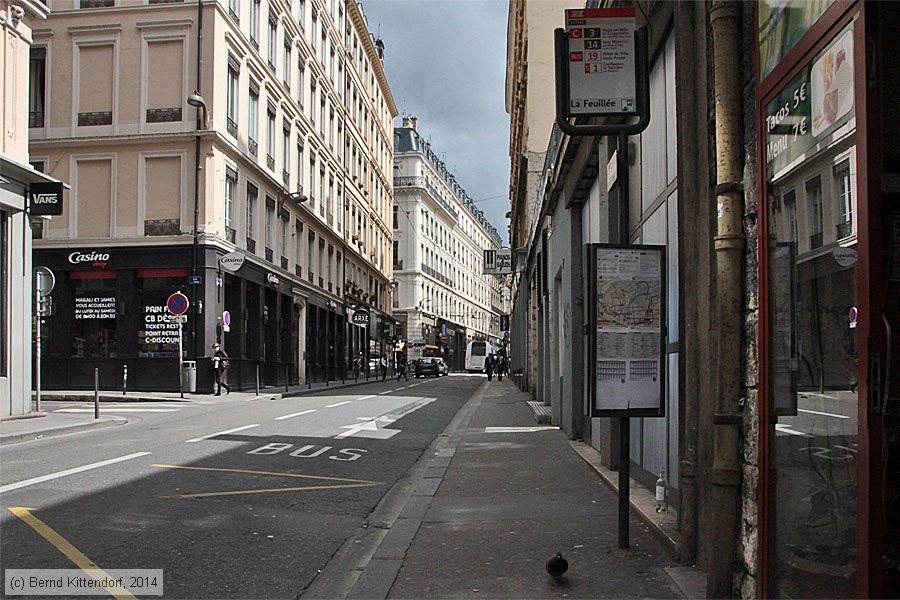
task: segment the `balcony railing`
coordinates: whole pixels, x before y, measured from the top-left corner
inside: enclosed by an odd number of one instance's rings
[[[295,273],[298,277],[302,278],[303,274],[303,270],[302,265],[297,264],[299,265],[295,265]]]
[[[821,231],[810,236],[810,249],[815,249],[820,248],[823,244],[823,234]]]
[[[269,247],[265,248],[265,259],[269,262],[273,262],[274,254],[273,250]]]
[[[44,117],[45,113],[42,111],[31,111],[29,114],[29,128],[36,128],[44,126]]]
[[[845,221],[836,225],[836,230],[837,238],[840,239],[846,238],[852,235],[852,221]]]
[[[394,188],[407,187],[417,187],[429,191],[432,197],[452,216],[455,221],[459,221],[459,215],[457,210],[445,200],[443,196],[426,178],[417,176],[405,176],[401,177],[394,177]]]
[[[318,280],[318,287],[323,288],[324,288],[324,281],[323,277],[319,277]]]
[[[248,150],[251,155],[256,156],[258,155],[258,145],[257,141],[252,138],[248,138]]]
[[[267,166],[269,169],[274,171],[275,167],[275,159],[272,155],[268,154],[267,155]]]
[[[313,275],[312,271],[309,271],[307,275],[307,278],[309,283],[313,283],[314,279],[314,275]]]
[[[288,170],[283,170],[282,175],[282,179],[285,186],[289,186],[290,176],[290,174]]]
[[[237,133],[237,123],[232,119],[228,116],[226,124],[226,129],[228,134],[236,137]]]
[[[235,230],[227,226],[225,227],[226,239],[230,243],[234,244],[236,239],[236,230]]]
[[[281,257],[280,260],[280,265],[283,270],[287,270],[288,268],[288,259],[285,257]]]
[[[179,107],[175,107],[171,108],[166,108],[146,109],[146,123],[172,122],[178,122],[182,121],[182,109]]]
[[[256,243],[254,239],[248,238],[247,237],[246,242],[247,249],[251,254],[255,254],[256,250]]]
[[[92,112],[78,113],[77,122],[78,126],[91,126],[112,125],[112,111],[103,111],[101,112]]]

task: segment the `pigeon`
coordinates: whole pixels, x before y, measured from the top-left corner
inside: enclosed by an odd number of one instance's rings
[[[545,567],[547,572],[553,577],[557,579],[561,577],[568,569],[568,562],[559,551],[556,555],[548,560]]]

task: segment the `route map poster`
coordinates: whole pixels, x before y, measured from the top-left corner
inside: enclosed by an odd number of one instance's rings
[[[664,284],[665,246],[613,246],[595,244],[594,363],[595,390],[592,416],[662,416],[664,412],[664,351],[665,329]]]

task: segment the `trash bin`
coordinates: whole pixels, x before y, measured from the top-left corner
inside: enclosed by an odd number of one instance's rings
[[[196,393],[196,361],[183,361],[181,371],[181,392]]]

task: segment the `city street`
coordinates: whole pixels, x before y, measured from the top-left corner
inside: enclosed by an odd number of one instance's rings
[[[483,377],[456,375],[442,378],[379,382],[305,397],[235,402],[225,395],[217,402],[104,404],[103,411],[127,417],[128,424],[54,438],[4,446],[2,453],[2,568],[72,569],[79,566],[68,547],[102,569],[164,569],[166,597],[248,598],[296,597],[304,591],[346,540],[368,526],[367,519],[384,496],[407,472],[484,381]],[[47,411],[92,411],[90,404],[45,403]]]

